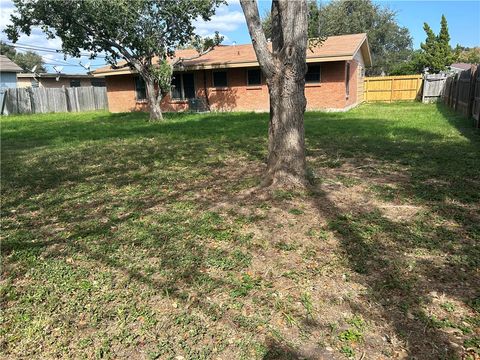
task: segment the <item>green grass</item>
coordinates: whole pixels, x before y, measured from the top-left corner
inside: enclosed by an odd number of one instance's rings
[[[401,350],[423,359],[462,357],[462,347],[450,347],[447,340],[464,342],[474,349],[477,345],[480,253],[480,136],[468,121],[440,105],[400,103],[362,106],[347,113],[307,113],[305,117],[309,176],[315,184],[310,193],[276,191],[267,198],[244,195],[246,191],[260,184],[266,156],[268,114],[241,113],[167,114],[165,123],[149,124],[146,114],[85,113],[3,117],[1,121],[2,241],[2,278],[0,286],[2,317],[0,351],[4,358],[123,358],[130,357],[172,359],[180,355],[187,359],[233,358],[283,359],[320,356],[327,346],[339,356],[351,357],[368,348],[367,358],[383,357]],[[445,328],[461,332],[457,341]],[[386,331],[398,341],[382,341]],[[332,322],[340,325],[328,331]]]

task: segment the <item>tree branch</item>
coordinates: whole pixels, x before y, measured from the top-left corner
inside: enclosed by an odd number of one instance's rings
[[[261,23],[256,0],[239,0],[244,13],[247,23],[253,46],[259,63],[264,73],[267,78],[271,77],[275,72],[275,63],[274,58],[268,47],[268,43],[265,36]]]
[[[212,46],[200,52],[196,55],[191,57],[185,58],[180,57],[172,63],[172,68],[174,68],[185,61],[193,60],[199,58],[212,51],[215,47],[216,46]]]

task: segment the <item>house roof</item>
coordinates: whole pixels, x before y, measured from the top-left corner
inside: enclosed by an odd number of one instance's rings
[[[81,78],[79,79],[86,78],[93,78],[93,76],[88,74],[69,74],[59,73],[61,74],[55,73],[38,73],[36,77],[39,78],[55,78],[59,76],[63,78]],[[31,78],[35,77],[34,73],[22,73],[17,75],[18,78]]]
[[[0,55],[0,72],[20,72],[24,70],[12,61],[5,55]]]
[[[359,51],[362,53],[366,66],[371,66],[371,56],[366,33],[360,34],[354,34],[328,37],[322,44],[307,50],[307,63],[319,62],[352,60]],[[196,59],[183,61],[183,67],[188,70],[224,68],[247,67],[259,67],[252,44],[245,44],[243,45],[220,45],[208,53]],[[126,68],[113,69],[112,67],[107,66],[98,69],[91,73],[95,76],[105,76],[135,73],[136,71]],[[175,58],[188,58],[196,55],[196,51],[192,49],[177,50]],[[118,66],[125,64],[125,62],[120,62]]]
[[[450,65],[450,68],[455,69],[466,70],[470,70],[470,69],[472,66],[472,64],[466,63],[455,63]]]

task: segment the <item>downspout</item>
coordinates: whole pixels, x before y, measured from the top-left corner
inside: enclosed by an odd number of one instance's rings
[[[206,70],[205,68],[203,72],[204,88],[205,96],[206,100],[207,110],[210,111],[210,105],[209,100],[207,86],[206,75]]]

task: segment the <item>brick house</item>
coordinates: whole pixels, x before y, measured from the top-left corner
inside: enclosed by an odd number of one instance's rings
[[[181,71],[175,71],[172,82],[173,88],[170,95],[163,99],[161,106],[163,111],[183,111],[191,109],[200,109],[216,111],[269,111],[268,90],[252,45],[240,45],[218,46],[212,51],[197,59],[185,61]],[[307,62],[308,68],[305,91],[307,100],[307,110],[326,110],[345,111],[363,101],[364,68],[371,65],[371,56],[366,33],[330,37],[320,46],[307,50]],[[147,105],[145,85],[141,78],[130,68],[113,69],[109,67],[102,67],[93,72],[94,76],[105,77],[110,112],[147,111]],[[188,58],[195,54],[194,50],[187,50],[176,51],[176,57]]]

